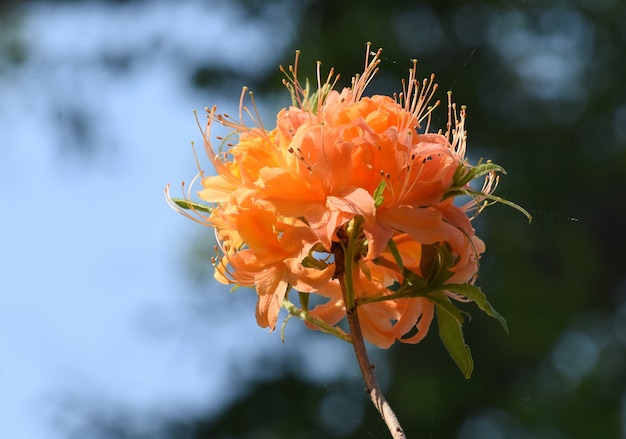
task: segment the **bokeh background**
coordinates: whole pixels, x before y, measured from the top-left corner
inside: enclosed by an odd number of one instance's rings
[[[464,328],[476,365],[472,378],[465,381],[433,332],[421,345],[371,351],[378,376],[409,438],[626,438],[626,4],[623,0],[421,1],[239,0],[6,2],[0,5],[0,172],[2,223],[0,230],[0,438],[14,439],[83,438],[217,438],[387,438],[388,433],[366,397],[351,347],[329,336],[304,330],[300,321],[289,321],[282,345],[279,333],[268,334],[254,323],[254,291],[232,293],[211,279],[212,232],[169,211],[163,197],[164,184],[191,180],[196,171],[190,141],[202,141],[191,111],[216,104],[221,111],[236,114],[241,85],[251,86],[268,125],[278,109],[289,104],[277,66],[291,63],[295,48],[302,51],[301,70],[311,78],[316,59],[342,73],[341,87],[362,68],[366,41],[384,49],[381,70],[368,92],[394,93],[416,57],[420,77],[437,73],[441,100],[452,89],[455,101],[468,106],[469,151],[472,159],[489,158],[508,169],[497,192],[532,211],[533,223],[505,206],[490,207],[474,224],[489,248],[482,261],[479,283],[509,323],[510,333],[477,311]],[[433,118],[436,125],[446,124],[444,107]]]

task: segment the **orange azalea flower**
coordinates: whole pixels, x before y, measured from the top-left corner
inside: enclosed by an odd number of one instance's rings
[[[256,287],[258,298],[256,317],[260,326],[275,329],[279,310],[286,294],[292,287],[304,292],[313,292],[328,282],[333,274],[332,265],[323,270],[303,267],[302,260],[308,255],[316,241],[309,228],[302,224],[286,224],[278,221],[272,212],[258,208],[252,208],[239,211],[236,218],[236,228],[247,248],[237,251],[225,251],[216,271],[218,280],[243,286]]]
[[[275,328],[280,307],[290,289],[327,298],[327,302],[312,308],[307,325],[323,329],[335,325],[346,316],[345,295],[337,279],[334,248],[342,242],[347,226],[358,220],[361,228],[351,276],[354,292],[352,307],[357,306],[364,337],[378,347],[388,347],[396,341],[416,344],[426,335],[436,308],[430,293],[443,291],[450,299],[467,300],[465,296],[445,291],[445,285],[474,283],[479,258],[486,248],[472,228],[466,212],[480,211],[490,199],[497,183],[494,165],[474,168],[466,162],[465,110],[457,112],[449,97],[447,132],[428,133],[431,110],[439,104],[428,105],[437,87],[432,77],[420,83],[415,79],[415,64],[398,99],[380,95],[362,96],[380,63],[380,50],[371,58],[368,44],[364,73],[352,79],[352,87],[333,91],[336,79],[331,71],[324,83],[318,68],[318,91],[312,95],[297,79],[297,61],[289,68],[285,82],[295,104],[278,112],[274,129],[266,130],[259,117],[242,103],[247,89],[243,90],[238,121],[209,109],[204,141],[206,152],[217,173],[213,176],[200,175],[202,187],[197,196],[208,204],[209,216],[198,211],[197,221],[215,228],[221,254],[214,276],[221,282],[256,288],[258,299],[256,316],[259,326]],[[239,138],[224,151],[214,150],[209,130],[214,122],[231,128]],[[473,191],[469,185],[470,179],[487,174],[483,191]],[[455,195],[472,195],[472,201],[461,208],[453,203]],[[444,276],[431,280],[431,272],[444,272]],[[253,119],[252,127],[243,122],[244,114]],[[185,199],[182,207],[196,209],[194,204]]]
[[[465,213],[463,209],[456,206],[452,203],[452,199],[449,199],[439,204],[435,207],[442,212],[445,221],[459,230],[461,234],[456,236],[457,239],[448,241],[457,260],[455,266],[450,268],[453,274],[447,283],[460,283],[473,282],[478,271],[478,260],[480,256],[485,250],[485,245],[483,241],[476,236],[473,228],[468,217]]]
[[[419,343],[427,333],[434,316],[435,305],[426,295],[422,297],[402,298],[366,303],[358,307],[360,321],[365,339],[381,348],[387,348],[397,341],[405,343]],[[460,220],[460,226],[466,228],[462,233],[458,229],[450,228],[460,233],[452,233],[450,241],[444,242],[450,247],[455,264],[447,269],[452,273],[447,283],[462,283],[473,281],[478,269],[478,258],[484,250],[484,245],[480,239],[476,237],[467,217],[461,209],[450,203],[443,203],[439,206],[444,212],[445,219]],[[403,283],[403,277],[393,255],[388,250],[383,252],[378,260],[372,261],[363,260],[353,275],[354,288],[357,296],[356,301],[366,301],[371,298],[379,299],[396,293],[392,288]],[[311,314],[334,326],[347,315],[340,284],[335,280],[321,287],[317,294],[330,298],[327,302],[312,309]],[[425,262],[422,256],[423,245],[406,233],[396,235],[393,239],[403,264],[404,268],[419,276],[423,276],[423,266]],[[467,301],[463,296],[450,292],[445,293],[454,300]]]
[[[440,202],[451,184],[454,173],[462,165],[465,146],[463,131],[464,113],[458,123],[454,132],[447,134],[418,134],[416,130],[429,112],[426,105],[436,86],[425,80],[421,89],[417,85],[413,69],[409,77],[409,87],[401,97],[399,102],[386,96],[362,97],[362,93],[376,71],[380,61],[378,52],[371,62],[366,61],[365,73],[353,81],[353,87],[339,92],[332,90],[313,108],[306,104],[306,91],[299,85],[294,67],[291,84],[300,107],[292,107],[279,113],[277,123],[279,134],[278,149],[295,154],[294,168],[274,171],[270,180],[264,180],[263,194],[268,195],[276,208],[286,214],[296,211],[306,219],[322,243],[328,248],[336,229],[356,215],[362,216],[366,221],[365,232],[369,240],[368,259],[377,257],[393,234],[392,230],[407,227],[417,240],[433,243],[443,239],[445,232],[440,213],[423,207]],[[385,181],[386,188],[382,205],[373,212],[373,195],[381,180]],[[304,196],[294,197],[283,189],[287,183],[293,192]],[[303,185],[315,187],[313,194],[309,189]]]
[[[359,307],[359,318],[365,339],[381,348],[387,348],[398,340],[405,343],[418,343],[427,333],[434,316],[434,304],[425,297],[405,298],[368,303]],[[384,297],[395,293],[388,288],[403,281],[392,256],[388,251],[380,255],[387,263],[361,261],[359,269],[353,273],[354,288],[357,293],[357,302],[363,299]],[[330,299],[327,302],[312,309],[310,313],[334,326],[346,316],[346,310],[339,282],[333,280],[320,288],[317,293]],[[405,267],[421,276],[421,244],[413,241],[408,235],[404,234],[393,237]],[[413,331],[418,331],[408,338],[404,336]],[[312,324],[308,326],[316,330]]]

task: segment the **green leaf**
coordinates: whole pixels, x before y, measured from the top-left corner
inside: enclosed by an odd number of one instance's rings
[[[494,309],[492,305],[488,301],[486,295],[478,287],[467,284],[446,284],[441,287],[448,290],[462,295],[470,299],[484,312],[488,315],[496,319],[502,326],[507,333],[509,332],[507,323],[504,317]]]
[[[427,295],[433,291],[432,287],[429,287],[428,282],[422,277],[412,271],[405,268],[403,272],[404,281],[401,290],[405,293],[405,297],[418,297]]]
[[[377,208],[382,204],[384,200],[384,196],[383,196],[386,185],[385,179],[383,178],[379,184],[374,192],[373,197],[373,198],[375,202],[375,207]]]
[[[457,321],[460,326],[464,323],[463,313],[457,306],[452,303],[450,299],[446,294],[441,291],[434,291],[427,295],[428,299],[435,303],[437,307],[442,309],[446,311],[448,315],[452,317]]]
[[[306,311],[298,308],[288,300],[287,296],[284,297],[280,307],[288,311],[290,317],[292,316],[297,317],[306,322],[317,326],[321,331],[335,336],[352,344],[352,337],[339,327],[335,327],[330,325],[323,320],[313,316]],[[284,326],[289,318],[287,318],[280,331],[284,331]]]
[[[302,261],[302,266],[307,268],[311,268],[319,270],[323,270],[327,268],[329,264],[325,262],[317,259],[312,255],[313,251],[313,249]]]
[[[486,194],[481,192],[463,188],[459,190],[462,195],[466,195],[472,197],[479,197],[484,199],[489,200],[494,203],[500,203],[511,207],[526,216],[530,224],[532,220],[532,216],[527,210],[515,203],[503,198],[490,194]]]
[[[432,245],[422,245],[422,255],[420,267],[429,286],[437,287],[445,283],[445,281],[451,277],[453,273],[447,268],[455,266],[455,260],[454,256],[448,247],[444,244],[436,244]]]
[[[493,171],[503,173],[501,174],[506,174],[506,171],[501,166],[489,161],[485,163],[479,162],[477,165],[469,169],[467,173],[464,175],[460,172],[456,172],[454,178],[452,187],[463,187],[472,180],[489,173]]]
[[[308,79],[306,81],[306,87],[303,96],[303,109],[311,112],[315,114],[317,113],[319,104],[323,104],[328,94],[332,88],[329,84],[323,84],[321,88],[315,92],[311,93],[310,90],[310,85]]]
[[[449,313],[447,309],[437,304],[437,319],[440,337],[444,345],[466,379],[470,379],[474,365],[469,346],[465,343],[462,331],[462,326],[456,318]]]
[[[298,291],[299,298],[302,308],[305,312],[308,312],[308,307],[310,295],[309,293],[302,292]]]
[[[393,238],[388,241],[388,247],[394,259],[398,266],[400,272],[403,272],[404,270],[403,262],[401,256]]]
[[[435,247],[437,254],[437,258],[439,262],[439,266],[437,271],[436,276],[429,279],[430,285],[443,285],[454,273],[448,269],[454,267],[456,263],[455,257],[448,246],[444,244]]]
[[[179,198],[171,198],[171,201],[175,203],[178,206],[184,209],[201,211],[204,212],[211,213],[213,209],[211,206],[207,206],[202,204]]]

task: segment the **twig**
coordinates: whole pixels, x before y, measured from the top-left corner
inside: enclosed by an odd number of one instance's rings
[[[391,434],[394,439],[406,439],[406,436],[393,410],[383,394],[379,386],[373,370],[373,366],[370,364],[367,351],[364,343],[357,312],[357,308],[347,314],[348,321],[354,349],[364,380],[366,387],[366,391],[369,395],[374,405],[381,415]]]
[[[366,386],[366,390],[389,430],[393,439],[406,439],[406,436],[392,408],[385,398],[374,374],[373,367],[370,363],[359,321],[357,308],[354,300],[355,296],[353,289],[352,279],[354,267],[353,254],[349,246],[347,253],[341,244],[334,247],[336,260],[336,274],[340,284],[345,305],[352,343],[363,378]]]

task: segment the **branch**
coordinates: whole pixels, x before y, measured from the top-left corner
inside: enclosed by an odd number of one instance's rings
[[[406,439],[406,436],[393,410],[385,398],[374,374],[374,369],[369,360],[360,325],[357,308],[355,302],[355,294],[353,281],[354,259],[349,237],[347,248],[340,245],[335,247],[336,272],[340,284],[345,305],[352,343],[363,378],[366,386],[366,390],[389,430],[393,439]]]
[[[370,364],[366,348],[364,343],[357,312],[357,307],[347,314],[353,347],[363,376],[366,387],[366,391],[369,395],[374,405],[381,415],[391,434],[394,439],[406,439],[406,436],[393,410],[381,390],[374,374],[374,367]]]

